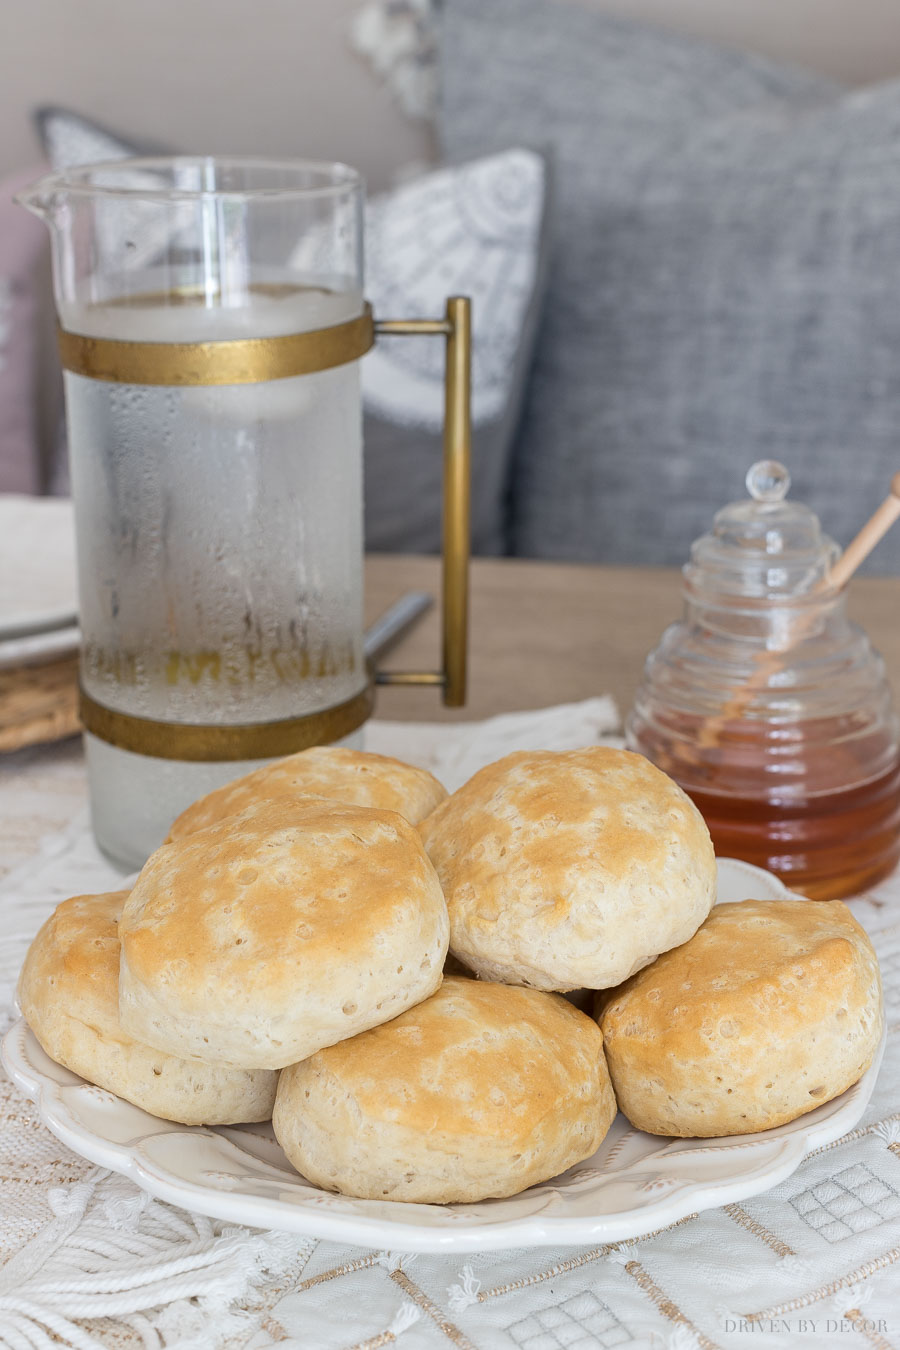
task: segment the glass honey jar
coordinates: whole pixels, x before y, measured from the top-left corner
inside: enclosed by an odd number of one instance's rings
[[[628,747],[646,755],[685,789],[705,816],[718,855],[741,858],[775,873],[790,887],[816,900],[856,895],[891,872],[900,858],[900,729],[883,663],[860,628],[846,618],[845,592],[829,585],[830,572],[840,553],[810,509],[785,499],[791,482],[786,469],[772,460],[752,466],[746,480],[750,498],[724,507],[715,517],[712,531],[695,542],[684,570],[684,616],[668,628],[649,657],[626,727]]]

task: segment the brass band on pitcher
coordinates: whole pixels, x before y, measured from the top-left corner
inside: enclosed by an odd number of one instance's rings
[[[73,373],[100,381],[147,386],[192,387],[258,383],[315,373],[353,362],[365,354],[374,344],[375,328],[371,306],[366,303],[362,314],[344,323],[305,332],[270,337],[183,343],[136,341],[92,337],[57,328],[62,368]]]
[[[356,695],[340,704],[301,716],[264,722],[224,725],[174,723],[118,712],[99,703],[81,687],[79,709],[83,729],[106,743],[142,755],[173,760],[199,762],[244,761],[279,757],[322,744],[331,744],[353,734],[368,718],[374,709],[374,689],[371,682]]]

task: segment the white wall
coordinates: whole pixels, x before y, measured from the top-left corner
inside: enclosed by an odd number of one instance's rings
[[[662,25],[807,66],[851,84],[862,84],[900,75],[900,0],[581,0],[591,8]]]
[[[365,64],[351,52],[346,40],[347,21],[362,0],[0,0],[0,173],[33,161],[39,151],[28,121],[29,110],[40,102],[63,103],[124,131],[183,150],[246,153],[273,153],[342,158],[364,169],[372,187],[383,186],[398,167],[429,154],[427,129],[405,121]],[[581,0],[595,8],[654,22],[808,65],[856,84],[900,73],[900,0]]]
[[[41,103],[63,104],[127,133],[185,151],[281,154],[345,160],[365,170],[373,187],[383,186],[397,167],[428,153],[428,131],[405,120],[367,66],[349,47],[345,30],[359,0],[0,0],[0,174],[34,161],[40,152],[29,122],[29,110]]]

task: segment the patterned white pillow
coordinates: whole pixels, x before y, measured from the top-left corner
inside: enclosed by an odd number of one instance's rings
[[[477,422],[499,418],[509,395],[522,330],[536,282],[544,198],[545,165],[541,156],[529,150],[515,149],[455,167],[441,169],[370,201],[366,214],[366,291],[379,317],[441,316],[447,295],[470,295],[473,307],[473,416]],[[440,426],[443,400],[443,350],[434,341],[382,338],[362,368],[366,406],[382,416],[430,427]]]

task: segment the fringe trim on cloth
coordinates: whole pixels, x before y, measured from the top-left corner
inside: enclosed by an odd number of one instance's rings
[[[76,1350],[103,1350],[103,1345],[79,1323],[96,1318],[121,1318],[137,1331],[148,1350],[214,1350],[228,1338],[255,1329],[256,1290],[266,1280],[278,1279],[313,1244],[293,1234],[251,1231],[171,1207],[137,1190],[127,1179],[97,1168],[85,1181],[47,1193],[53,1219],[0,1269],[0,1344],[12,1350],[56,1350],[60,1341]]]

